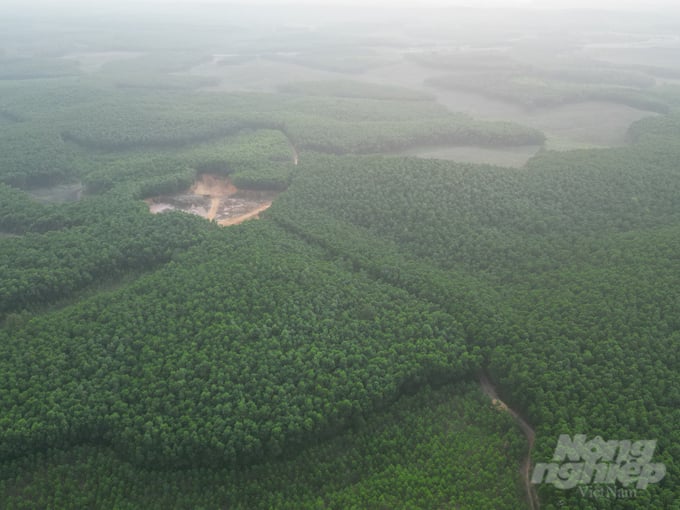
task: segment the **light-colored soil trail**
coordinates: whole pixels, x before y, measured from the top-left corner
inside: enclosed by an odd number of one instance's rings
[[[299,162],[299,154],[295,146],[290,141],[290,145],[292,153],[292,159],[295,166],[297,166]]]
[[[217,214],[218,209],[221,201],[219,197],[212,197],[211,200],[211,206],[206,216],[206,218],[210,220],[214,220]]]
[[[282,130],[283,135],[287,138],[289,147],[290,147],[291,153],[291,158],[294,165],[297,166],[299,162],[299,154],[296,147],[295,146],[289,135],[284,131],[286,130]]]
[[[230,226],[239,224],[250,219],[257,219],[260,213],[268,209],[272,204],[272,202],[268,202],[263,204],[257,208],[247,213],[237,216],[224,219],[217,222],[221,226]]]
[[[528,443],[528,451],[526,457],[522,460],[521,469],[521,473],[525,487],[527,500],[531,510],[539,510],[540,504],[535,488],[531,482],[531,456],[535,440],[535,431],[515,410],[511,408],[499,398],[495,388],[485,373],[481,373],[479,377],[480,384],[483,392],[491,398],[493,404],[499,408],[511,414],[520,427],[527,439]]]

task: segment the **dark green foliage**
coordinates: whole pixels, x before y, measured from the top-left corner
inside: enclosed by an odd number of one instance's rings
[[[51,447],[63,447],[88,441],[110,444],[130,461],[157,467],[249,463],[338,430],[356,415],[384,405],[403,391],[427,381],[441,382],[469,374],[475,360],[466,352],[455,319],[396,288],[375,282],[326,262],[305,243],[292,240],[265,222],[246,229],[236,229],[184,255],[155,275],[138,281],[129,288],[41,318],[1,339],[4,387],[17,389],[3,394],[0,451],[5,459]],[[26,387],[28,372],[34,372],[36,358],[45,364]],[[61,409],[58,414],[38,403],[50,401]]]
[[[38,187],[58,183],[71,178],[77,173],[76,155],[50,127],[39,126],[34,123],[16,123],[8,126],[0,126],[0,182],[20,187]]]
[[[678,403],[678,353],[677,289],[680,284],[677,257],[679,229],[676,225],[671,228],[614,236],[592,247],[592,258],[587,262],[540,276],[528,276],[523,284],[516,284],[512,301],[518,303],[514,322],[523,326],[527,335],[513,334],[493,351],[491,367],[503,384],[517,389],[511,397],[539,425],[537,449],[534,458],[536,462],[550,462],[558,434],[588,430],[589,435],[602,437],[659,438],[654,462],[663,462],[669,471],[662,483],[639,493],[631,508],[672,508],[676,489],[673,480],[678,469],[675,460],[679,438],[675,424],[680,418]],[[565,500],[565,493],[542,486],[540,493],[543,501]],[[569,504],[578,504],[577,491],[568,491]]]
[[[18,164],[25,165],[27,172],[37,172],[42,162],[50,165],[37,175],[21,175],[19,169],[6,177],[7,181],[27,186],[62,181],[69,175],[67,161],[80,161],[82,180],[89,194],[111,193],[67,206],[43,205],[33,201],[17,190],[4,186],[0,190],[2,197],[0,231],[21,234],[27,232],[35,234],[21,239],[7,239],[0,247],[5,263],[2,267],[4,287],[0,293],[0,314],[38,306],[71,295],[84,287],[130,270],[149,269],[168,261],[174,252],[192,245],[205,227],[203,220],[178,215],[154,217],[148,215],[143,204],[130,200],[183,191],[190,187],[198,172],[210,171],[233,175],[235,183],[244,188],[282,190],[288,185],[292,168],[292,150],[286,137],[279,131],[245,132],[235,137],[177,150],[166,155],[144,152],[110,156],[100,155],[90,160],[59,140],[58,144],[33,144],[33,140],[8,127],[14,138],[6,138],[8,150],[4,157],[15,157]],[[37,233],[77,228],[73,231],[55,232],[45,236]],[[24,154],[36,150],[34,160]],[[185,229],[197,228],[194,234]],[[44,132],[47,141],[51,132]],[[60,160],[64,170],[59,172]]]
[[[35,233],[42,233],[53,230],[59,230],[71,226],[82,225],[86,218],[96,209],[110,212],[110,209],[96,207],[91,203],[86,203],[82,205],[70,204],[54,204],[47,202],[40,202],[21,190],[0,184],[0,231],[18,234],[30,232]]]
[[[546,138],[540,131],[507,122],[491,122],[477,121],[463,114],[432,119],[396,122],[374,122],[352,123],[327,120],[321,125],[303,118],[292,120],[286,124],[287,132],[296,146],[302,149],[339,154],[352,153],[376,153],[393,151],[409,147],[427,145],[459,145],[506,146],[542,144]]]
[[[287,187],[293,167],[294,151],[287,137],[281,131],[267,130],[244,130],[235,135],[174,150],[168,150],[163,154],[151,151],[133,152],[127,155],[103,156],[104,162],[98,164],[99,168],[88,173],[83,179],[89,193],[99,193],[116,188],[138,198],[175,193],[188,189],[198,174],[207,173],[222,175],[230,175],[235,185],[240,188],[281,190]]]
[[[256,131],[244,131],[235,136],[209,143],[200,144],[179,153],[178,159],[200,172],[230,175],[237,186],[242,188],[267,189],[286,189],[294,162],[294,151],[288,139],[281,131],[269,130],[258,130]]]
[[[660,143],[665,148],[664,152],[673,150],[674,144],[680,135],[680,114],[676,114],[660,117],[649,117],[636,122],[629,128],[629,137],[633,142],[640,143],[644,143],[653,146]]]
[[[678,152],[670,148],[665,155],[637,147],[629,149],[574,151],[567,154],[544,152],[530,162],[526,169],[510,171],[505,168],[403,158],[370,157],[336,158],[304,155],[292,193],[280,198],[275,211],[285,207],[316,209],[363,227],[445,267],[464,265],[467,269],[486,270],[509,277],[520,268],[532,271],[560,263],[578,236],[593,236],[678,221],[680,184],[673,162]],[[550,253],[544,249],[526,253],[527,240],[549,240]]]
[[[162,96],[151,101],[118,101],[106,103],[100,103],[73,112],[63,133],[64,137],[88,148],[110,150],[130,149],[140,147],[168,147],[220,137],[236,132],[248,126],[242,114],[225,117],[223,112],[217,111],[210,113],[204,110],[199,117],[191,105],[175,102],[172,97],[164,98]],[[101,118],[107,119],[102,123]]]
[[[34,88],[23,91],[10,88],[6,110],[17,116],[25,116],[30,122],[0,126],[8,134],[3,139],[5,164],[0,166],[0,177],[7,183],[20,186],[62,182],[71,176],[93,173],[91,190],[102,190],[113,185],[110,179],[99,182],[106,169],[90,168],[87,159],[92,151],[107,153],[126,151],[176,150],[200,143],[205,145],[201,148],[191,147],[191,152],[198,151],[188,165],[209,167],[223,164],[218,141],[245,130],[258,129],[283,131],[301,148],[338,153],[374,153],[425,144],[527,145],[543,143],[544,135],[537,130],[506,122],[482,122],[461,114],[451,114],[432,101],[391,100],[321,97],[286,97],[262,94],[192,94],[109,90],[103,100],[101,86],[76,85],[69,93],[68,82],[46,88],[44,98]],[[270,133],[271,142],[258,142],[250,149],[239,149],[242,153],[266,151],[267,157],[254,158],[244,155],[226,157],[234,165],[246,161],[245,167],[230,169],[229,173],[248,172],[241,180],[259,186],[269,183],[280,189],[286,186],[289,170],[279,166],[263,168],[265,176],[260,184],[258,176],[263,160],[291,160],[279,154],[270,158],[272,149],[261,145],[282,144]],[[61,107],[52,114],[43,104],[55,100]],[[128,175],[133,170],[124,170],[121,175]]]
[[[0,465],[0,495],[7,509],[22,508],[22,504],[73,508],[89,506],[156,509],[175,508],[191,509],[198,508],[288,509],[311,508],[437,508],[455,504],[457,508],[476,509],[481,507],[516,510],[520,499],[517,462],[524,443],[507,415],[492,407],[475,387],[468,385],[443,386],[438,391],[425,387],[414,396],[401,398],[388,409],[357,420],[355,425],[329,441],[308,448],[296,455],[243,469],[200,470],[196,469],[175,472],[142,470],[120,460],[111,449],[83,446],[67,451],[54,450]]]
[[[43,234],[31,233],[19,237],[4,239],[0,244],[0,309],[0,317],[8,312],[29,308],[64,297],[83,287],[103,279],[132,270],[148,269],[169,261],[177,251],[190,247],[203,238],[209,224],[198,218],[178,213],[154,216],[140,210],[143,204],[127,203],[111,196],[102,200],[82,202],[68,209],[35,205],[32,211],[25,202],[21,204],[26,212],[4,220],[0,231],[19,232],[29,230],[35,232],[49,231]]]
[[[538,443],[534,461],[549,462],[558,435],[584,433],[610,438],[659,438],[657,457],[669,470],[665,483],[649,488],[634,505],[661,508],[673,500],[674,453],[679,440],[674,425],[680,419],[677,397],[679,366],[677,348],[678,260],[680,175],[673,117],[640,122],[634,129],[640,144],[624,149],[541,154],[522,170],[389,158],[331,158],[304,154],[293,186],[275,205],[271,215],[282,224],[381,281],[389,281],[452,312],[462,324],[468,343],[479,347],[506,396],[538,426]],[[459,278],[461,273],[475,275],[486,306],[463,307],[453,296],[469,295],[473,280]],[[576,505],[576,494],[541,488],[544,503],[567,499]],[[409,261],[409,255],[433,262],[442,272],[423,271],[425,264]]]
[[[145,155],[140,157],[122,158],[115,161],[103,164],[96,170],[87,174],[82,180],[89,194],[97,194],[114,189],[125,192],[125,194],[138,198],[144,198],[155,195],[176,193],[189,188],[196,176],[197,169],[192,167],[186,162],[166,156],[151,156]]]
[[[517,508],[521,497],[515,477],[522,442],[506,417],[470,388],[457,385],[464,397],[450,401],[426,386],[473,379],[485,367],[505,399],[525,415],[538,432],[533,461],[548,461],[559,433],[586,433],[612,439],[659,439],[657,461],[667,464],[668,477],[627,506],[670,509],[677,498],[679,395],[680,182],[677,115],[642,120],[630,129],[631,146],[617,149],[540,153],[521,170],[382,156],[336,155],[380,152],[426,143],[503,144],[542,143],[542,133],[513,124],[485,122],[447,112],[432,101],[256,94],[207,94],[117,89],[102,72],[99,83],[70,88],[68,79],[24,90],[3,83],[0,181],[24,187],[81,180],[89,192],[79,203],[38,204],[17,188],[0,183],[0,501],[8,507],[214,508],[401,508]],[[202,171],[227,175],[241,187],[285,189],[261,220],[224,230],[201,218],[179,213],[151,215],[140,198],[185,190]],[[520,101],[568,101],[573,90],[519,79],[510,86]],[[581,505],[577,494],[540,488],[543,507]],[[617,101],[650,99],[657,94],[616,88]],[[333,154],[302,153],[298,166],[295,146]],[[509,60],[508,75],[522,67]]]
[[[241,170],[231,176],[231,180],[234,185],[240,189],[267,190],[272,190],[281,191],[286,189],[289,185],[293,169],[294,169],[293,163],[273,163],[269,162],[257,167]]]

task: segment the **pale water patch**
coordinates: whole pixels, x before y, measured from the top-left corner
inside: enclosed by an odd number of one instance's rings
[[[622,146],[627,143],[627,132],[631,124],[643,118],[658,115],[652,112],[640,110],[625,105],[601,101],[588,101],[530,110],[522,107],[494,99],[487,98],[478,94],[455,90],[441,90],[424,88],[436,96],[437,100],[451,111],[462,111],[482,120],[500,120],[514,122],[541,130],[549,140],[553,138],[571,142],[577,145],[583,144],[609,147]]]
[[[586,145],[606,147],[626,145],[627,141],[627,130],[632,123],[642,118],[657,115],[651,112],[639,110],[625,105],[601,101],[591,101],[567,104],[554,107],[538,108],[530,110],[516,104],[468,91],[446,89],[430,86],[424,82],[429,78],[441,76],[443,72],[425,68],[404,60],[397,64],[384,66],[364,73],[361,78],[373,82],[405,87],[426,92],[434,96],[438,102],[452,112],[464,112],[479,120],[502,121],[510,121],[541,130],[550,139],[560,140],[564,143],[580,146]]]
[[[417,147],[400,152],[401,155],[413,156],[425,159],[438,159],[461,162],[496,165],[501,166],[514,167],[518,168],[524,166],[528,160],[532,158],[540,150],[541,146],[534,145],[532,146],[506,147],[493,148],[474,146],[435,146]]]

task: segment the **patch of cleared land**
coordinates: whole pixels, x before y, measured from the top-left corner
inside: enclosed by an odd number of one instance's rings
[[[183,193],[170,196],[162,196],[151,198],[146,200],[151,213],[161,213],[167,211],[177,210],[197,215],[212,221],[216,221],[219,225],[226,226],[235,225],[247,220],[257,218],[259,214],[269,208],[278,193],[271,191],[240,190],[234,186],[228,178],[208,174],[204,174],[189,190]]]

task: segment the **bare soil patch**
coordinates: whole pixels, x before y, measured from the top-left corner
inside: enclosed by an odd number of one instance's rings
[[[238,189],[227,177],[218,176],[210,174],[203,174],[192,186],[188,191],[177,195],[153,197],[146,200],[151,213],[155,214],[167,211],[177,210],[197,215],[217,223],[222,226],[229,226],[238,224],[250,219],[257,219],[260,213],[270,207],[278,192],[271,191],[245,190]]]

